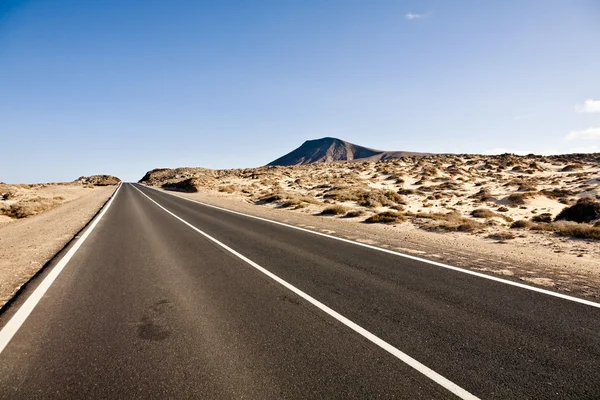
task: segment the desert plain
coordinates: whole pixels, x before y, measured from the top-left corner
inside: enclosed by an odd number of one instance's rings
[[[268,166],[256,168],[220,170],[200,168],[155,169],[148,172],[139,182],[207,203],[396,250],[424,258],[501,276],[505,278],[600,299],[600,154],[578,154],[547,156],[503,154],[495,156],[481,155],[432,155],[409,157],[373,162],[366,161],[317,163],[291,166]]]

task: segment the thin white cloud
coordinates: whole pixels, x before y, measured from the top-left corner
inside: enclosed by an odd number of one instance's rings
[[[424,17],[424,15],[422,14],[413,13],[409,12],[403,17],[408,20],[420,19]]]
[[[585,130],[571,131],[565,138],[565,140],[570,140],[585,139],[589,140],[600,139],[600,127],[591,127]]]
[[[600,113],[600,100],[586,99],[583,104],[579,104],[575,106],[575,108],[576,112],[581,113]]]

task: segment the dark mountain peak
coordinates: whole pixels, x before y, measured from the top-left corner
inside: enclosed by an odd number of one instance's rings
[[[382,151],[369,148],[350,143],[340,139],[331,137],[326,137],[318,139],[310,140],[305,141],[300,147],[268,164],[269,166],[281,165],[286,166],[308,164],[318,162],[353,161],[374,161],[405,156],[416,155],[423,155],[423,153],[397,152]]]

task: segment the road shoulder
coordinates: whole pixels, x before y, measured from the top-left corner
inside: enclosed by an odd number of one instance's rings
[[[80,197],[76,198],[48,211],[20,220],[0,226],[0,309],[19,291],[17,290],[25,284],[89,222],[116,190],[116,185],[115,186],[98,187]]]

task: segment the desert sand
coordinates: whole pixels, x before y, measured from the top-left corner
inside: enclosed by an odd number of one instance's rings
[[[0,185],[0,191],[3,195],[0,205],[6,215],[0,215],[0,308],[33,276],[83,228],[115,191],[116,186],[93,187],[93,185],[76,182],[61,184],[10,185]]]
[[[600,195],[600,155],[522,156],[437,155],[416,158],[410,157],[378,162],[357,162],[319,163],[300,166],[226,170],[211,170],[199,168],[162,169],[150,171],[141,181],[147,185],[177,191],[182,195],[224,207],[316,229],[356,240],[396,249],[402,252],[502,276],[508,278],[600,299],[600,228],[598,222],[554,221],[561,211],[583,199],[594,202]]]

